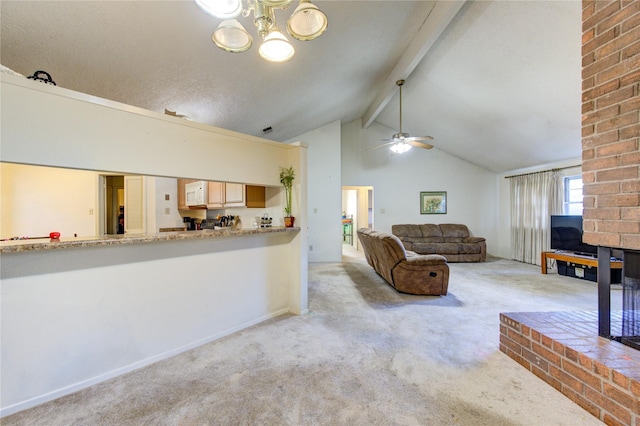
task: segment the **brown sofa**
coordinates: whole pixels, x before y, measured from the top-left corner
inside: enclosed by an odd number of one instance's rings
[[[420,295],[447,295],[449,272],[449,268],[444,257],[439,255],[421,255],[405,250],[400,240],[393,235],[361,227],[357,232],[358,238],[363,248],[367,262],[372,266],[374,270],[399,292]]]
[[[406,250],[410,250],[420,254],[439,254],[445,257],[448,262],[484,262],[486,258],[486,243],[485,238],[471,236],[467,226],[462,224],[401,224],[392,226],[392,233],[401,240]]]

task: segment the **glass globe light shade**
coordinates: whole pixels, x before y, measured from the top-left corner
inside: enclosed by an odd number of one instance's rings
[[[264,41],[259,49],[259,53],[262,58],[268,61],[275,62],[283,62],[289,60],[294,54],[294,48],[288,41],[278,28],[274,26],[272,30],[264,37]]]
[[[237,17],[242,12],[242,4],[241,0],[194,0],[197,5],[205,12],[217,18],[228,19]]]
[[[290,4],[292,0],[260,0],[261,3],[265,6],[275,8],[285,8]]]
[[[289,19],[287,25],[287,30],[291,36],[299,40],[306,41],[314,39],[324,33],[328,25],[328,19],[324,13],[308,0],[302,0]]]
[[[243,52],[249,49],[252,44],[252,38],[242,25],[235,19],[222,21],[212,36],[212,40],[220,49],[234,53]]]
[[[391,144],[390,150],[397,154],[402,154],[410,150],[412,147],[411,145],[405,142],[398,142],[392,145]]]

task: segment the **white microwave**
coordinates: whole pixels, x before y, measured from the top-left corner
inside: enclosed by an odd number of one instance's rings
[[[194,182],[185,184],[185,202],[186,206],[199,206],[207,204],[207,186],[205,181],[198,181]]]

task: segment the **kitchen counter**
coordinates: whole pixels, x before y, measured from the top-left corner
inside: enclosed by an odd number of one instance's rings
[[[38,239],[11,240],[0,242],[0,253],[6,253],[62,249],[70,248],[104,246],[134,244],[167,241],[222,238],[251,235],[290,232],[300,232],[300,227],[287,228],[283,227],[271,227],[267,228],[249,228],[237,230],[230,228],[172,232],[165,232],[153,234],[121,235],[108,235],[97,237],[86,237],[62,238],[58,240]]]

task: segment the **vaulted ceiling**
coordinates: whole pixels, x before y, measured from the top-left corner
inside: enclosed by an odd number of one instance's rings
[[[375,122],[390,128],[390,137],[399,127],[399,102],[395,81],[407,79],[403,91],[403,130],[415,136],[432,135],[434,147],[497,173],[580,157],[581,55],[581,1],[315,1],[330,19],[327,33],[309,42],[292,41],[297,52],[290,61],[278,64],[262,61],[257,52],[257,36],[249,18],[239,18],[254,37],[254,47],[245,53],[231,54],[216,48],[210,36],[220,21],[204,13],[190,0],[168,1],[0,1],[0,62],[25,76],[40,70],[48,71],[59,86],[159,112],[168,109],[200,122],[282,142],[338,119],[345,123],[362,118],[363,127]],[[289,10],[276,12],[281,24],[291,14]],[[406,155],[429,155],[429,151],[415,150]],[[381,141],[367,141],[372,148]],[[262,133],[269,126],[273,132]]]

